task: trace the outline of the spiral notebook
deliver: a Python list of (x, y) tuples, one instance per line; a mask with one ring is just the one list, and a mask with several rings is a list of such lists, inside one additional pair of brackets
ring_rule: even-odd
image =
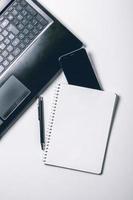
[(63, 84), (58, 84), (55, 90), (54, 94), (52, 107), (51, 114), (46, 132), (46, 145), (44, 155), (44, 164), (49, 165), (71, 169), (99, 174), (103, 173), (102, 172), (103, 163), (107, 144), (114, 107), (116, 96), (115, 94), (97, 90), (80, 87), (71, 85)]

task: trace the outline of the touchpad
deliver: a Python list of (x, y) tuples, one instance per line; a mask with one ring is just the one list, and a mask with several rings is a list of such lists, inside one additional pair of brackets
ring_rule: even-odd
[(0, 88), (0, 117), (5, 120), (9, 117), (12, 112), (19, 106), (30, 93), (30, 90), (21, 82), (14, 76), (12, 75)]

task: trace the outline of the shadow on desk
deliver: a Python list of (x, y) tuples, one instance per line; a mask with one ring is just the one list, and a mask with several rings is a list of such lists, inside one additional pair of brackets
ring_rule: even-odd
[(116, 93), (116, 100), (113, 113), (112, 118), (111, 125), (110, 126), (109, 135), (106, 148), (105, 153), (103, 164), (102, 170), (101, 173), (102, 175), (104, 170), (107, 154), (108, 148), (111, 135), (111, 134), (113, 127), (114, 122), (117, 114), (120, 102), (120, 95), (119, 97)]

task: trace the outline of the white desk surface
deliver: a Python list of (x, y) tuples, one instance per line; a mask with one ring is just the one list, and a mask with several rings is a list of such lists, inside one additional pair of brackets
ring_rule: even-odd
[[(133, 17), (133, 4), (132, 0), (84, 0), (80, 1), (74, 0), (41, 0), (42, 3), (78, 36), (87, 46), (88, 51), (93, 55), (95, 66), (104, 89), (110, 91), (116, 92), (120, 97), (120, 101), (109, 144), (105, 166), (103, 175), (100, 176), (61, 169), (54, 167), (43, 166), (39, 140), (39, 131), (37, 119), (37, 102), (31, 107), (13, 127), (8, 132), (0, 142), (0, 200), (7, 200), (81, 200), (129, 200), (133, 200), (133, 192), (132, 188), (133, 182), (133, 98), (132, 90), (133, 80), (133, 25), (132, 21)], [(45, 110), (48, 112), (50, 105), (50, 99), (52, 92), (52, 88), (44, 94), (46, 103)]]

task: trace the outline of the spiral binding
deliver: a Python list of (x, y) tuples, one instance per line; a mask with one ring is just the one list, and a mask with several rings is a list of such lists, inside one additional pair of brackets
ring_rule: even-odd
[(61, 87), (61, 84), (58, 84), (55, 89), (53, 100), (52, 107), (49, 120), (47, 129), (46, 130), (46, 136), (45, 140), (46, 140), (45, 150), (43, 156), (43, 161), (45, 164), (46, 160), (48, 151), (50, 142), (51, 135), (54, 121), (55, 117), (56, 108), (57, 108), (58, 99)]

